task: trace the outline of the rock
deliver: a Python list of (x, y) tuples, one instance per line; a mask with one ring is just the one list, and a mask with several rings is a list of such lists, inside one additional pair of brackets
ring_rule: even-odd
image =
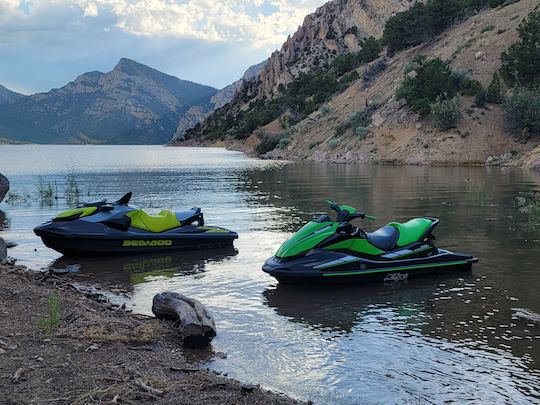
[(475, 53), (475, 59), (478, 60), (483, 59), (483, 55), (484, 55), (482, 51), (479, 51)]
[(530, 213), (530, 209), (527, 207), (520, 207), (518, 211), (519, 211), (520, 214), (528, 214)]
[(0, 201), (1, 203), (9, 190), (9, 185), (10, 187), (9, 181), (6, 177), (1, 174), (0, 175)]
[(522, 207), (525, 206), (526, 202), (526, 199), (522, 196), (516, 196), (514, 199), (518, 207)]
[(422, 128), (422, 123), (418, 122), (417, 124), (416, 122), (416, 129), (419, 130)]
[(493, 156), (488, 156), (488, 157), (485, 162), (487, 165), (488, 163), (488, 165), (493, 163), (495, 159)]
[(1, 237), (0, 240), (0, 262), (3, 262), (7, 257), (7, 246), (5, 242)]
[(208, 346), (212, 340), (216, 335), (216, 328), (214, 319), (212, 316), (200, 302), (195, 299), (189, 298), (181, 294), (172, 292), (163, 292), (155, 295), (153, 299), (152, 311), (158, 318), (179, 321), (180, 325), (179, 328), (183, 338), (183, 343), (185, 347), (199, 348)]

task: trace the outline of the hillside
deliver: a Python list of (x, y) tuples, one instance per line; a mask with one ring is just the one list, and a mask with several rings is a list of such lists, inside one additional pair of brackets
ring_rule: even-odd
[(181, 118), (179, 122), (175, 133), (173, 139), (175, 141), (182, 138), (187, 130), (192, 128), (197, 124), (202, 121), (213, 112), (217, 109), (223, 107), (232, 100), (237, 91), (239, 91), (245, 82), (248, 82), (258, 77), (266, 62), (264, 61), (247, 69), (241, 79), (238, 80), (220, 90), (214, 95), (210, 99), (208, 103), (201, 104), (192, 106)]
[[(203, 124), (188, 132), (186, 137), (199, 141), (222, 140), (231, 147), (270, 157), (311, 159), (318, 161), (424, 164), (496, 164), (535, 166), (540, 164), (539, 137), (529, 133), (523, 135), (508, 126), (500, 102), (477, 106), (474, 93), (461, 90), (456, 94), (460, 119), (455, 128), (440, 129), (431, 117), (416, 113), (405, 100), (395, 95), (420, 54), (428, 60), (440, 58), (463, 83), (489, 88), (494, 74), (501, 68), (501, 54), (518, 40), (517, 28), (522, 20), (539, 5), (537, 1), (522, 0), (513, 4), (492, 8), (485, 6), (456, 18), (424, 38), (419, 35), (412, 38), (418, 43), (407, 43), (407, 28), (403, 29), (404, 46), (389, 53), (387, 46), (382, 47), (369, 59), (357, 57), (358, 51), (337, 48), (332, 60), (320, 67), (307, 67), (304, 74), (295, 75), (297, 66), (302, 66), (301, 60), (291, 65), (282, 64), (280, 73), (267, 80), (271, 60), (260, 75), (261, 80), (243, 88), (229, 105), (208, 117)], [(314, 14), (339, 26), (351, 20), (350, 10), (365, 6), (364, 1), (331, 1)], [(304, 25), (284, 46), (279, 54), (286, 55), (294, 39), (308, 54), (320, 40), (316, 37), (311, 41), (297, 42), (315, 27), (306, 26), (316, 17), (307, 17)], [(382, 38), (385, 18), (378, 29), (363, 30), (364, 34)], [(335, 30), (336, 43), (344, 43), (349, 34), (341, 30), (341, 35)], [(402, 11), (405, 4), (384, 3), (398, 12)], [(364, 22), (357, 17), (352, 17), (360, 27)], [(302, 94), (303, 100), (293, 98), (293, 93)], [(360, 42), (361, 52), (368, 42)], [(511, 89), (506, 85), (505, 92), (512, 94)], [(384, 16), (390, 17), (393, 13), (389, 10)], [(325, 26), (318, 20), (317, 27)], [(451, 4), (442, 2), (443, 7)]]
[(41, 143), (100, 143), (123, 144), (161, 144), (169, 141), (175, 132), (179, 119), (191, 107), (195, 105), (204, 106), (210, 102), (210, 98), (216, 94), (217, 90), (211, 87), (184, 81), (128, 59), (121, 59), (113, 70), (107, 73), (91, 72), (81, 75), (74, 81), (59, 89), (54, 89), (47, 93), (34, 94), (0, 106), (0, 136), (14, 140)]
[(1, 85), (0, 86), (0, 106), (14, 102), (19, 99), (25, 96), (23, 95), (12, 91)]

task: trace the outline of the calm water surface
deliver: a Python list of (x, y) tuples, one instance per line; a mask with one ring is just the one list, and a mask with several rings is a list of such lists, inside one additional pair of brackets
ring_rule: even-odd
[[(18, 199), (11, 204), (0, 204), (6, 218), (1, 236), (20, 244), (9, 252), (23, 263), (36, 269), (81, 264), (81, 273), (90, 278), (124, 284), (132, 291), (128, 303), (138, 312), (149, 314), (153, 294), (169, 289), (200, 299), (216, 317), (219, 331), (212, 350), (228, 353), (226, 359), (208, 357), (205, 365), (239, 379), (320, 403), (422, 403), (465, 402), (524, 404), (540, 402), (540, 327), (512, 318), (512, 308), (526, 308), (540, 313), (540, 227), (518, 212), (512, 198), (523, 192), (540, 191), (540, 174), (525, 171), (491, 168), (454, 168), (343, 166), (305, 163), (293, 164), (253, 160), (239, 153), (217, 149), (114, 146), (0, 146), (0, 171), (9, 177)], [(439, 246), (472, 253), (481, 259), (471, 273), (426, 278), (399, 284), (321, 288), (282, 287), (260, 270), (263, 261), (275, 252), (281, 242), (324, 207), (326, 197), (359, 207), (378, 217), (376, 223), (366, 225), (369, 230), (392, 220), (403, 220), (423, 215), (440, 217), (441, 222), (436, 233)], [(116, 199), (129, 190), (134, 192), (133, 203), (150, 210), (203, 206), (207, 223), (228, 227), (240, 233), (236, 251), (171, 254), (101, 259), (66, 258), (44, 247), (30, 230), (68, 206), (63, 197), (67, 175), (75, 174), (83, 200)], [(52, 184), (60, 197), (52, 206), (41, 204), (36, 194), (40, 178)]]

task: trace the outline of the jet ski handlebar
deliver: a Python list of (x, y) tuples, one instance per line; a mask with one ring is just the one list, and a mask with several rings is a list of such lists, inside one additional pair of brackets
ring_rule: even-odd
[(350, 206), (346, 205), (342, 205), (334, 201), (327, 200), (328, 205), (332, 209), (337, 212), (336, 221), (339, 222), (349, 222), (353, 220), (358, 218), (370, 220), (372, 221), (376, 219), (374, 216), (369, 215), (365, 212), (361, 211), (359, 212), (354, 208)]

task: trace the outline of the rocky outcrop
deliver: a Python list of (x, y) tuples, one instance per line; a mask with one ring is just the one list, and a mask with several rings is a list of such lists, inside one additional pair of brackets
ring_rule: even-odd
[(10, 187), (9, 181), (6, 177), (1, 174), (0, 175), (0, 201), (1, 203), (9, 190), (9, 185)]
[(386, 22), (391, 16), (410, 7), (412, 2), (407, 0), (333, 0), (320, 7), (315, 13), (306, 16), (302, 26), (285, 42), (280, 50), (273, 53), (270, 57), (267, 64), (260, 74), (260, 84), (257, 89), (257, 97), (271, 97), (281, 84), (286, 85), (301, 73), (309, 71), (332, 60), (335, 56), (345, 53), (358, 51), (360, 40), (370, 36), (381, 37)]
[(176, 129), (179, 119), (191, 106), (208, 103), (218, 90), (211, 87), (184, 81), (128, 59), (121, 59), (113, 70), (107, 73), (91, 72), (82, 75), (62, 88), (21, 98), (9, 104), (0, 107), (0, 137), (39, 143), (127, 143), (131, 144), (154, 143), (164, 143), (170, 140)]
[(272, 98), (281, 87), (289, 83), (303, 72), (309, 72), (331, 61), (338, 55), (359, 50), (361, 40), (369, 36), (381, 37), (386, 21), (397, 12), (407, 9), (413, 2), (408, 0), (332, 0), (322, 6), (313, 13), (305, 17), (304, 22), (295, 33), (286, 40), (281, 49), (272, 54), (259, 74), (257, 81), (244, 81), (228, 104), (209, 115), (194, 132), (188, 131), (186, 138), (195, 138), (207, 128), (245, 110), (250, 103), (259, 100)]
[(265, 61), (259, 64), (252, 66), (246, 70), (242, 78), (220, 90), (213, 96), (211, 97), (209, 102), (193, 106), (183, 115), (178, 124), (173, 140), (174, 141), (182, 138), (185, 132), (203, 120), (216, 110), (224, 106), (232, 100), (237, 91), (239, 91), (244, 83), (256, 79), (266, 63)]

